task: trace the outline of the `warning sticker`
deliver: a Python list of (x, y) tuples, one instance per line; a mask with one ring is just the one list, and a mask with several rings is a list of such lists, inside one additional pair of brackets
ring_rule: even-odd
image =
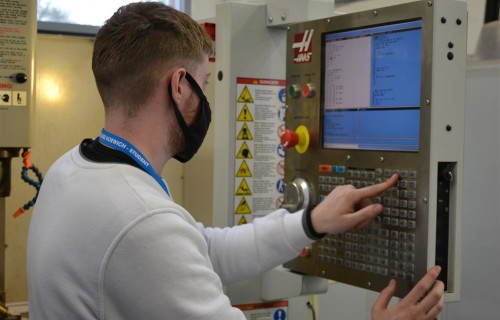
[(275, 301), (273, 302), (259, 303), (240, 305), (235, 305), (235, 307), (240, 309), (244, 314), (247, 320), (288, 320), (288, 301)]
[[(280, 207), (283, 195), (284, 159), (284, 149), (280, 147), (280, 134), (285, 130), (286, 92), (286, 80), (250, 78), (237, 77), (236, 81), (235, 108), (233, 112), (234, 161), (234, 181), (233, 212), (241, 216), (233, 218), (233, 224), (250, 223), (256, 218), (264, 216)], [(274, 310), (273, 316), (278, 320), (287, 314), (281, 310)]]
[(249, 205), (245, 198), (246, 197), (242, 197), (235, 211), (235, 214), (251, 214), (251, 210)]
[(242, 216), (239, 221), (238, 224), (239, 225), (247, 224), (247, 220), (245, 216), (246, 215), (242, 215)]
[(238, 137), (237, 135), (237, 140), (253, 140), (253, 138), (248, 126), (247, 125), (245, 122), (239, 132)]
[(253, 157), (251, 152), (246, 142), (243, 142), (237, 154), (237, 159), (252, 159)]
[(236, 177), (252, 177), (252, 174), (248, 165), (246, 161), (244, 159), (243, 161), (239, 168), (237, 172)]
[(254, 122), (253, 117), (247, 105), (245, 104), (240, 112), (240, 113), (237, 118), (237, 121), (243, 122), (241, 121), (248, 122)]
[(252, 192), (246, 180), (244, 179), (243, 178), (236, 192), (236, 195), (252, 195)]
[(244, 87), (239, 97), (237, 102), (240, 103), (254, 103), (254, 101), (250, 92), (250, 91), (247, 86), (244, 86)]

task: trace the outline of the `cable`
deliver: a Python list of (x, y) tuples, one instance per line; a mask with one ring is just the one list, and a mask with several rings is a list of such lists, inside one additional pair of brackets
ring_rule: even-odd
[[(21, 179), (36, 189), (36, 195), (29, 201), (17, 210), (13, 215), (14, 218), (16, 218), (22, 214), (36, 203), (36, 199), (37, 199), (40, 188), (43, 181), (43, 177), (37, 167), (32, 164), (30, 160), (31, 152), (28, 148), (24, 149), (22, 154), (24, 166), (22, 167), (21, 174)], [(31, 179), (27, 174), (30, 169), (36, 175), (37, 181)]]
[(309, 308), (311, 311), (313, 320), (316, 320), (316, 316), (314, 307), (310, 301), (309, 300), (306, 304), (307, 308)]

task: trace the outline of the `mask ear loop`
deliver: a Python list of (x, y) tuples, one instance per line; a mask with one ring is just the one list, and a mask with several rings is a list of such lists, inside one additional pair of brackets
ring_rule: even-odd
[(203, 91), (198, 84), (194, 78), (187, 72), (186, 73), (185, 77), (188, 82), (189, 82), (191, 86), (196, 92), (200, 98), (200, 99), (207, 101), (207, 99)]

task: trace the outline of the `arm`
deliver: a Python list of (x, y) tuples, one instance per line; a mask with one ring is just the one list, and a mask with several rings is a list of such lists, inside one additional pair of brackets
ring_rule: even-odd
[[(289, 214), (286, 210), (280, 209), (262, 218), (255, 219), (253, 223), (231, 228), (218, 229), (208, 228), (202, 230), (209, 245), (209, 252), (215, 270), (221, 277), (225, 284), (257, 275), (289, 260), (295, 257), (303, 247), (314, 241), (306, 235), (302, 221), (304, 210), (294, 214)], [(371, 218), (381, 213), (383, 209), (381, 204), (373, 204), (367, 199), (383, 192), (394, 185), (399, 177), (395, 175), (388, 180), (382, 183), (362, 189), (356, 189), (350, 185), (337, 187), (310, 213), (312, 226), (316, 233), (337, 233), (348, 230), (355, 226), (362, 227), (369, 223)]]
[(115, 240), (109, 249), (100, 274), (101, 287), (100, 294), (101, 317), (108, 319), (174, 319), (211, 320), (221, 319), (234, 320), (245, 320), (243, 313), (238, 309), (232, 307), (228, 297), (224, 294), (221, 280), (211, 267), (207, 252), (206, 241), (194, 225), (189, 223), (172, 209), (172, 213), (160, 213), (152, 215), (145, 215), (128, 226)]

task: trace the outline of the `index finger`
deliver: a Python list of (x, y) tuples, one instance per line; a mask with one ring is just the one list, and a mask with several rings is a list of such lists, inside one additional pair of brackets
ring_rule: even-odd
[(356, 194), (359, 198), (358, 201), (362, 199), (367, 198), (373, 197), (378, 195), (395, 185), (399, 178), (397, 174), (393, 174), (389, 179), (381, 183), (366, 187), (359, 189), (356, 190)]

